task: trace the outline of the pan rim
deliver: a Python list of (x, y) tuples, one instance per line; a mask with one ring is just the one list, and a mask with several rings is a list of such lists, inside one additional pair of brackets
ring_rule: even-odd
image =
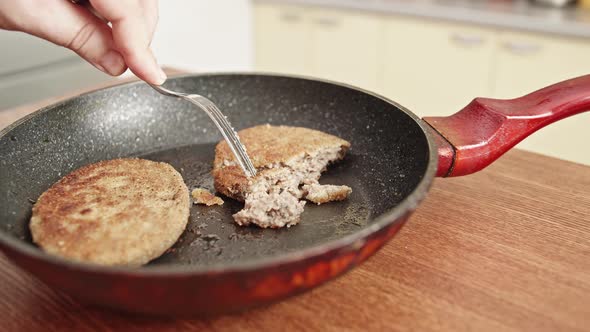
[[(220, 76), (258, 76), (304, 80), (330, 84), (358, 91), (379, 99), (393, 106), (407, 115), (420, 127), (427, 141), (429, 157), (426, 169), (420, 181), (413, 191), (398, 204), (375, 218), (365, 227), (343, 237), (299, 250), (281, 254), (248, 260), (204, 266), (194, 265), (160, 265), (152, 266), (148, 265), (138, 268), (118, 266), (107, 266), (73, 261), (49, 254), (22, 240), (17, 239), (3, 231), (0, 232), (0, 245), (8, 247), (26, 256), (68, 269), (97, 274), (137, 276), (145, 277), (174, 276), (194, 276), (227, 273), (238, 273), (264, 269), (299, 262), (303, 260), (322, 255), (333, 250), (343, 250), (347, 248), (358, 248), (359, 244), (364, 244), (367, 238), (385, 228), (400, 223), (405, 215), (415, 210), (427, 194), (435, 177), (438, 161), (438, 155), (434, 140), (427, 124), (407, 108), (392, 100), (379, 94), (350, 84), (303, 75), (288, 74), (254, 71), (235, 72), (231, 71), (221, 72), (194, 73), (175, 75), (168, 80), (190, 78)], [(146, 83), (139, 81), (134, 82), (125, 82), (104, 88), (98, 88), (51, 104), (41, 108), (19, 119), (0, 131), (0, 138), (5, 137), (15, 128), (32, 119), (59, 106), (81, 97), (87, 96), (97, 93)]]

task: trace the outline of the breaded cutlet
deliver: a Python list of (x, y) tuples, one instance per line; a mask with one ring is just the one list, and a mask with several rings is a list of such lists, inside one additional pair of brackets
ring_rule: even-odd
[[(241, 225), (254, 224), (264, 228), (288, 227), (298, 223), (305, 204), (307, 193), (305, 185), (312, 186), (317, 194), (320, 187), (318, 180), (328, 164), (342, 159), (350, 147), (350, 143), (338, 137), (312, 129), (297, 127), (261, 125), (240, 131), (239, 135), (258, 171), (256, 178), (248, 179), (237, 164), (226, 142), (222, 141), (217, 145), (213, 170), (214, 182), (217, 191), (229, 197), (245, 202), (245, 208), (234, 215), (234, 220)], [(323, 203), (333, 200), (346, 198), (352, 190), (344, 185), (338, 195), (317, 197)]]
[(195, 188), (191, 193), (192, 199), (193, 197), (194, 204), (207, 205), (205, 206), (222, 205), (224, 204), (224, 202), (221, 198), (216, 196), (212, 193), (206, 189), (202, 188)]
[(190, 203), (188, 190), (180, 174), (170, 164), (139, 159), (115, 159), (88, 165), (74, 171), (64, 177), (42, 194), (34, 206), (30, 225), (33, 241), (47, 252), (73, 260), (105, 265), (139, 266), (146, 263), (162, 254), (175, 243), (188, 223)]

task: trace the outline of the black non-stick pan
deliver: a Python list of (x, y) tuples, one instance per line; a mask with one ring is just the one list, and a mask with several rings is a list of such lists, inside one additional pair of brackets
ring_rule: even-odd
[(180, 77), (168, 80), (166, 86), (175, 90), (202, 94), (213, 100), (239, 129), (265, 123), (307, 127), (331, 133), (352, 142), (352, 150), (342, 162), (331, 167), (321, 180), (326, 183), (350, 185), (354, 191), (347, 201), (306, 207), (300, 224), (289, 229), (272, 230), (236, 226), (230, 216), (241, 208), (241, 204), (228, 199), (222, 207), (193, 206), (188, 227), (176, 245), (164, 255), (143, 268), (114, 268), (70, 262), (44, 253), (31, 242), (28, 226), (32, 204), (43, 191), (70, 171), (96, 161), (120, 157), (137, 156), (170, 163), (182, 174), (187, 186), (212, 188), (211, 170), (215, 145), (222, 137), (206, 115), (184, 101), (160, 95), (144, 83), (127, 84), (86, 94), (40, 110), (0, 132), (0, 248), (15, 263), (49, 285), (74, 297), (88, 302), (135, 312), (182, 315), (227, 312), (268, 303), (305, 291), (341, 274), (368, 258), (398, 231), (425, 195), (435, 175), (448, 176), (468, 174), (484, 167), (533, 131), (557, 119), (590, 109), (590, 76), (563, 82), (519, 99), (508, 101), (477, 99), (453, 117), (421, 120), (403, 107), (382, 97), (349, 86), (304, 78), (246, 74), (218, 74)]

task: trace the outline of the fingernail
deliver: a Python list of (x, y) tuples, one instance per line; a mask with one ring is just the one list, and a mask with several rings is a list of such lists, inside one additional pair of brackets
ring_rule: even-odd
[(158, 72), (159, 80), (159, 85), (163, 84), (166, 81), (167, 77), (166, 73), (164, 72), (162, 68), (159, 67), (159, 74)]
[(101, 58), (98, 64), (103, 67), (108, 74), (116, 76), (122, 74), (125, 68), (125, 62), (122, 56), (118, 52), (111, 50)]

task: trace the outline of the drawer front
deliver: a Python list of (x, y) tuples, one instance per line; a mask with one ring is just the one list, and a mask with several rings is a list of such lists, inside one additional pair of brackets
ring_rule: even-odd
[[(513, 98), (563, 80), (583, 75), (590, 74), (590, 41), (557, 37), (549, 37), (525, 33), (503, 32), (498, 41), (497, 67), (494, 94), (496, 98)], [(586, 142), (590, 142), (590, 113), (586, 112), (554, 123), (534, 134), (521, 143), (517, 147), (565, 159), (590, 165), (590, 150), (585, 146)]]
[(273, 72), (299, 74), (309, 74), (309, 46), (310, 34), (308, 18), (305, 9), (297, 6), (258, 4), (254, 8), (255, 65), (257, 70)]
[(476, 97), (490, 95), (491, 66), (494, 50), (496, 34), (494, 30), (455, 23), (421, 20), (402, 17), (392, 17), (388, 19), (386, 30), (384, 78), (386, 95), (402, 104), (421, 116), (440, 116), (454, 114)]

